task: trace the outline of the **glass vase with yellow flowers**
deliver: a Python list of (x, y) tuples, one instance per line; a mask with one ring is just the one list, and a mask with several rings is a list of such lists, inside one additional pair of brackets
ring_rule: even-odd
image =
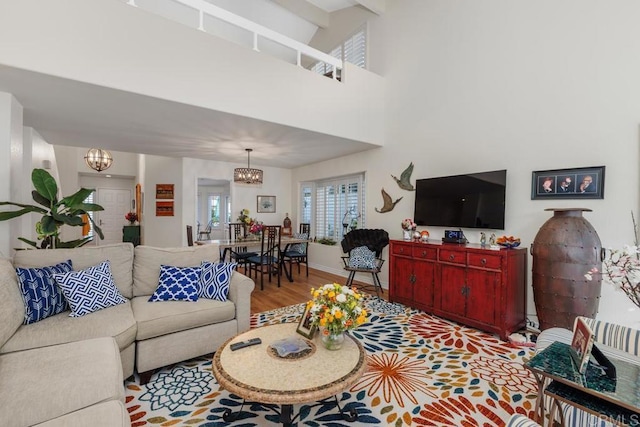
[(344, 332), (353, 329), (367, 321), (367, 313), (363, 303), (363, 295), (348, 286), (333, 283), (311, 290), (312, 298), (307, 304), (312, 325), (319, 326), (321, 333), (321, 339), (325, 347), (330, 350), (336, 350), (342, 347), (344, 340)]

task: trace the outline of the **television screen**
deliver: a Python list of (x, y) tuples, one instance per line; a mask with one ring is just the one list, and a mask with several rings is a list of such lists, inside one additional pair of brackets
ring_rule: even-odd
[(416, 225), (494, 229), (504, 229), (505, 214), (506, 170), (495, 171), (461, 175), (416, 180), (416, 188), (414, 218)]

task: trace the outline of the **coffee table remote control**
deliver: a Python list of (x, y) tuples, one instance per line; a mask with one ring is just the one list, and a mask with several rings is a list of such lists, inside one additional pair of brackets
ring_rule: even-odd
[(253, 338), (246, 341), (237, 342), (230, 345), (230, 349), (233, 351), (246, 347), (254, 345), (261, 344), (262, 342), (260, 338)]

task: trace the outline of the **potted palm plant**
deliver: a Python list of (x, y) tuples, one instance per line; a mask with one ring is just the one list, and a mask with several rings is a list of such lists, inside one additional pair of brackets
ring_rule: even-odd
[(88, 214), (89, 212), (102, 211), (103, 207), (97, 204), (85, 203), (86, 198), (95, 190), (83, 188), (71, 195), (58, 200), (58, 187), (54, 178), (45, 169), (33, 169), (31, 176), (34, 189), (32, 193), (33, 200), (39, 205), (30, 205), (6, 201), (0, 202), (0, 206), (14, 206), (20, 208), (16, 210), (6, 210), (0, 212), (0, 221), (6, 221), (30, 213), (37, 213), (43, 216), (36, 224), (37, 238), (41, 243), (20, 237), (19, 240), (35, 248), (45, 249), (50, 248), (73, 248), (82, 246), (92, 240), (92, 236), (87, 236), (80, 239), (64, 242), (59, 239), (60, 230), (63, 225), (76, 226), (84, 226), (87, 220), (92, 222), (94, 231), (101, 239), (105, 238), (102, 231)]

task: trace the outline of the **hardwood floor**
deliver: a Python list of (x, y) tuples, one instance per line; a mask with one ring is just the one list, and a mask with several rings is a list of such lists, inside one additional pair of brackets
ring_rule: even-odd
[[(264, 290), (260, 290), (259, 281), (256, 285), (251, 298), (251, 312), (252, 314), (277, 308), (302, 303), (308, 301), (311, 297), (310, 292), (311, 288), (317, 288), (325, 284), (334, 282), (342, 284), (346, 283), (346, 278), (318, 270), (309, 268), (309, 277), (306, 276), (304, 266), (302, 267), (299, 275), (295, 266), (294, 267), (293, 278), (295, 282), (290, 282), (283, 276), (280, 289), (277, 286), (277, 282), (274, 278), (270, 284), (265, 278)], [(384, 294), (380, 294), (381, 297), (388, 300), (388, 291), (384, 289)], [(356, 280), (354, 284), (364, 285), (365, 284)], [(239, 272), (243, 272), (242, 267)]]

